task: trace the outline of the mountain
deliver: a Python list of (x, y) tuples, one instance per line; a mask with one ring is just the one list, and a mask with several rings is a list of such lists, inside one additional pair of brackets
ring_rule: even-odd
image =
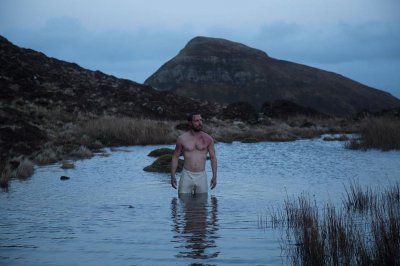
[(167, 92), (161, 92), (142, 84), (108, 75), (98, 71), (87, 70), (74, 63), (70, 63), (48, 57), (42, 53), (29, 49), (25, 49), (16, 46), (0, 35), (0, 165), (7, 158), (13, 155), (27, 155), (39, 149), (63, 127), (80, 122), (103, 116), (110, 116), (146, 118), (153, 118), (166, 120), (177, 119), (184, 119), (186, 114), (194, 110), (201, 110), (205, 117), (214, 115), (218, 108), (214, 105), (183, 97)]
[(183, 96), (227, 104), (237, 102), (249, 102), (258, 109), (266, 102), (273, 102), (277, 100), (286, 100), (305, 107), (314, 109), (325, 114), (342, 116), (355, 114), (363, 110), (374, 112), (379, 110), (400, 107), (400, 100), (385, 92), (369, 87), (337, 74), (300, 64), (271, 58), (264, 52), (239, 43), (217, 38), (197, 37), (188, 42), (178, 55), (167, 62), (146, 80), (145, 84), (150, 85), (161, 91), (170, 91)]

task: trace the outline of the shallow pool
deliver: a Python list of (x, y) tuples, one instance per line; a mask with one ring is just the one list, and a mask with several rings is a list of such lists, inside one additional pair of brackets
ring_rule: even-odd
[[(400, 152), (354, 151), (345, 149), (342, 142), (326, 142), (318, 139), (291, 142), (279, 142), (216, 144), (218, 163), (218, 186), (206, 196), (178, 198), (177, 191), (171, 188), (168, 174), (148, 173), (141, 170), (153, 161), (147, 154), (155, 148), (173, 146), (145, 146), (123, 147), (115, 151), (107, 150), (108, 156), (99, 155), (91, 159), (75, 162), (76, 169), (63, 170), (57, 165), (37, 168), (34, 176), (26, 181), (12, 181), (9, 192), (0, 192), (0, 265), (240, 265), (284, 265), (289, 264), (282, 249), (282, 231), (260, 226), (259, 219), (267, 216), (269, 209), (281, 207), (286, 197), (297, 196), (304, 192), (315, 198), (316, 202), (340, 204), (344, 194), (344, 187), (351, 179), (365, 186), (384, 186), (400, 179)], [(70, 176), (70, 180), (60, 181), (62, 175)], [(211, 168), (207, 161), (207, 173), (211, 176)]]

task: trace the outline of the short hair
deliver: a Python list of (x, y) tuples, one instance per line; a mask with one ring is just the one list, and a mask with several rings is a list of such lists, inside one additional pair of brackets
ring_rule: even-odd
[(200, 113), (198, 112), (192, 112), (188, 114), (187, 117), (187, 121), (191, 122), (193, 120), (193, 116), (196, 115), (200, 115)]

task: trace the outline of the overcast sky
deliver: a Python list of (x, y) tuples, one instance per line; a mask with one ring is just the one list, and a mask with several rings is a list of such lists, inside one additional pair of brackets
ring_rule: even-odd
[(204, 0), (200, 1), (180, 0), (159, 1), (153, 0), (64, 0), (0, 0), (0, 33), (16, 45), (40, 51), (49, 56), (76, 63), (86, 68), (97, 70), (123, 78), (127, 78), (141, 83), (164, 63), (176, 55), (190, 39), (196, 36), (203, 36), (224, 38), (265, 51), (271, 57), (295, 62), (335, 72), (372, 87), (387, 91), (400, 99), (400, 0), (249, 0), (245, 1), (231, 0)]

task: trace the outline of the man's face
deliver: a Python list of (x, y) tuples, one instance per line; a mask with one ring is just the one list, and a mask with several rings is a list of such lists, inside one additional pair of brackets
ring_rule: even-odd
[(194, 131), (198, 132), (202, 130), (202, 120), (201, 115), (193, 115), (192, 120), (190, 123), (191, 127)]

